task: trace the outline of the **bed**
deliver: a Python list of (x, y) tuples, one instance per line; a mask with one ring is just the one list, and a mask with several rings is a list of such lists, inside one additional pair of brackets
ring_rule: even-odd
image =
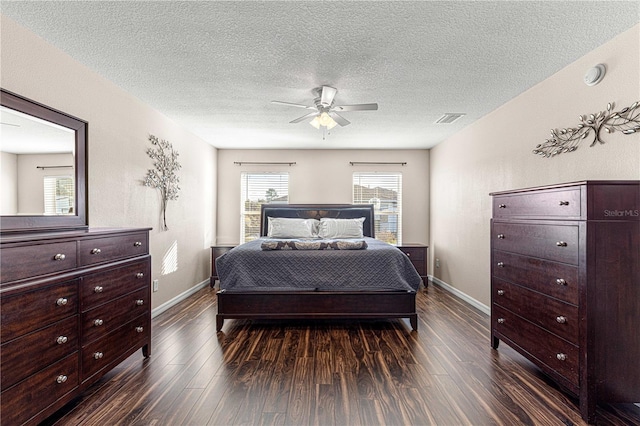
[[(299, 205), (267, 204), (262, 206), (260, 222), (260, 239), (237, 246), (215, 260), (220, 282), (220, 289), (217, 293), (218, 309), (216, 320), (217, 331), (221, 331), (225, 319), (369, 319), (408, 318), (412, 328), (417, 331), (416, 293), (422, 280), (408, 258), (396, 247), (374, 239), (374, 211), (372, 205)], [(278, 239), (271, 226), (281, 222), (309, 222), (308, 219), (321, 225), (358, 221), (361, 225), (362, 238), (348, 239)], [(334, 245), (323, 249), (302, 249), (294, 244), (311, 244), (320, 245), (320, 241)], [(358, 243), (364, 244), (363, 249), (351, 249)]]

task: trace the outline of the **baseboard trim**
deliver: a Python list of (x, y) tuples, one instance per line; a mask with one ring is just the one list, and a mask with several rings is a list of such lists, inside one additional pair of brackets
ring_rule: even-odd
[(486, 305), (471, 297), (464, 293), (447, 283), (433, 276), (429, 275), (429, 280), (435, 284), (476, 308), (486, 314), (490, 316), (490, 308)]
[(208, 277), (207, 279), (171, 299), (152, 310), (151, 317), (154, 318), (167, 310), (190, 296), (204, 287), (209, 285), (210, 281)]

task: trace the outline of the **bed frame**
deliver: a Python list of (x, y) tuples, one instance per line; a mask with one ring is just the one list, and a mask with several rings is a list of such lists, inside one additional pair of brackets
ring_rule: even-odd
[[(216, 317), (216, 330), (221, 331), (225, 319), (361, 319), (408, 318), (413, 329), (417, 330), (416, 291), (343, 291), (304, 291), (286, 292), (282, 291), (248, 292), (227, 292), (221, 289), (217, 292), (218, 306), (218, 313)], [(261, 210), (260, 236), (265, 236), (267, 231), (268, 217), (307, 218), (354, 218), (365, 217), (363, 232), (365, 236), (375, 237), (373, 205), (314, 205), (264, 204)]]

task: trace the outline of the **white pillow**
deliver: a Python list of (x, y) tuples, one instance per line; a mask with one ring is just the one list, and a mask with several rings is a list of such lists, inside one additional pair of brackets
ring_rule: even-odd
[(317, 219), (280, 218), (268, 217), (268, 228), (267, 237), (276, 238), (317, 238), (319, 222)]
[(344, 238), (363, 238), (363, 223), (366, 219), (362, 216), (361, 218), (343, 219), (321, 218), (320, 222), (318, 236), (323, 239)]

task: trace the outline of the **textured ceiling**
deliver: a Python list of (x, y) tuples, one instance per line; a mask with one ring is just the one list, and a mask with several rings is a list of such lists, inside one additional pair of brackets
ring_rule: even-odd
[[(638, 1), (496, 1), (426, 1), (422, 2), (290, 1), (283, 2), (151, 1), (30, 1), (14, 2), (3, 0), (0, 11), (218, 148), (430, 148), (640, 21), (640, 7)], [(377, 102), (380, 110), (342, 113), (352, 124), (331, 130), (324, 141), (321, 132), (306, 123), (288, 124), (292, 120), (304, 114), (306, 110), (270, 104), (271, 99), (312, 105), (312, 89), (323, 84), (338, 88), (336, 104)], [(433, 124), (445, 112), (463, 112), (467, 115), (450, 125)]]

